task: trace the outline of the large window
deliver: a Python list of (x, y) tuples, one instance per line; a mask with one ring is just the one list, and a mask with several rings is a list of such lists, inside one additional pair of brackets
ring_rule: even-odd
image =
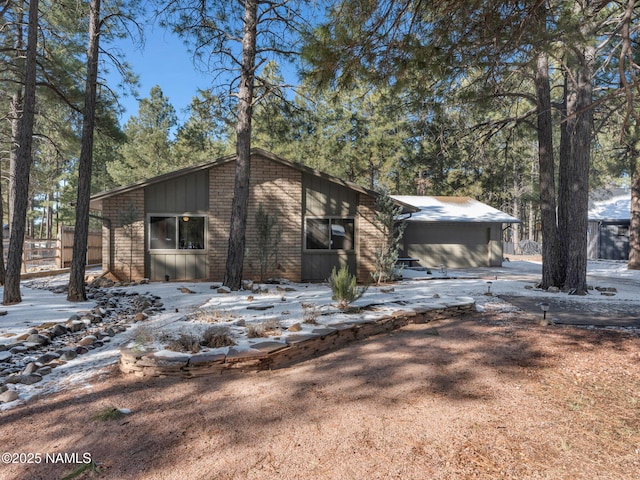
[(149, 216), (149, 228), (150, 250), (201, 250), (205, 249), (205, 216), (199, 216), (183, 215), (181, 216), (173, 215)]
[(306, 221), (306, 235), (305, 248), (311, 250), (354, 250), (354, 219), (308, 218)]

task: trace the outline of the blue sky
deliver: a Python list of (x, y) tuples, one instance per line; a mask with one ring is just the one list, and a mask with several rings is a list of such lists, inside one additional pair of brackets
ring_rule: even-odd
[[(131, 39), (120, 40), (112, 44), (102, 46), (107, 50), (115, 47), (124, 53), (125, 58), (139, 78), (138, 98), (118, 92), (120, 104), (127, 110), (119, 120), (123, 126), (129, 117), (137, 115), (138, 111), (138, 100), (144, 98), (148, 98), (152, 87), (159, 85), (163, 92), (175, 109), (180, 123), (184, 123), (189, 116), (186, 110), (192, 99), (197, 93), (198, 88), (203, 89), (212, 87), (213, 75), (201, 72), (195, 66), (188, 48), (178, 36), (158, 26), (146, 28), (144, 48), (136, 47)], [(113, 66), (109, 66), (110, 73), (106, 75), (107, 82), (114, 90), (121, 80)], [(287, 63), (281, 63), (281, 68), (286, 78), (298, 79), (294, 68)]]
[[(140, 85), (138, 89), (139, 98), (148, 98), (151, 88), (158, 84), (176, 110), (180, 123), (184, 122), (189, 116), (185, 111), (199, 88), (207, 88), (211, 86), (211, 77), (198, 71), (194, 65), (187, 47), (179, 37), (157, 26), (146, 31), (145, 45), (142, 49), (135, 47), (134, 42), (129, 39), (122, 40), (110, 45), (105, 45), (105, 50), (114, 46), (121, 50), (134, 71), (139, 77)], [(130, 95), (125, 96), (119, 91), (120, 102), (127, 112), (120, 118), (123, 125), (129, 117), (138, 113), (138, 100)], [(120, 76), (114, 72), (114, 68), (109, 66), (110, 73), (106, 76), (107, 82), (113, 89), (121, 81)]]

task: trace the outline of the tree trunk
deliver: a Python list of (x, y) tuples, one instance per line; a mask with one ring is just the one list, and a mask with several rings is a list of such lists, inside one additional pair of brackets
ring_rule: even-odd
[(630, 226), (629, 249), (629, 254), (628, 269), (640, 270), (640, 177), (639, 152), (634, 149), (632, 149), (632, 168), (631, 197), (631, 215)]
[(20, 133), (23, 104), (24, 103), (22, 86), (13, 93), (10, 104), (11, 126), (11, 141), (10, 154), (9, 177), (8, 206), (8, 222), (11, 230), (12, 221), (14, 217), (14, 207), (16, 199), (16, 193), (15, 182), (16, 170), (18, 163), (18, 151), (20, 143)]
[(1, 230), (0, 239), (0, 285), (4, 285), (6, 273), (5, 269), (4, 254), (4, 205), (3, 198), (2, 185), (1, 174), (0, 177), (0, 226)]
[(236, 128), (237, 138), (236, 152), (237, 156), (234, 191), (226, 267), (223, 285), (238, 291), (241, 287), (245, 248), (245, 236), (247, 220), (250, 179), (250, 166), (253, 93), (255, 78), (256, 39), (257, 35), (257, 12), (258, 0), (246, 0), (245, 4), (242, 49), (242, 56), (241, 75), (238, 96), (238, 120)]
[(87, 69), (81, 151), (79, 160), (78, 175), (78, 185), (76, 205), (76, 215), (73, 252), (70, 273), (70, 279), (67, 300), (72, 301), (86, 301), (85, 280), (85, 273), (89, 223), (89, 207), (91, 188), (92, 160), (96, 104), (99, 46), (100, 0), (90, 0), (89, 42), (87, 54)]
[(25, 89), (22, 115), (20, 125), (19, 143), (17, 151), (17, 159), (14, 178), (12, 179), (15, 192), (15, 198), (4, 290), (3, 303), (7, 305), (21, 302), (20, 279), (23, 248), (29, 189), (29, 179), (32, 157), (33, 128), (35, 112), (36, 76), (36, 60), (38, 33), (38, 0), (32, 0), (29, 4), (29, 17), (25, 71)]
[(568, 55), (567, 68), (571, 70), (565, 73), (565, 88), (566, 108), (561, 151), (559, 214), (559, 222), (564, 254), (565, 274), (563, 289), (572, 293), (583, 294), (587, 293), (587, 241), (590, 152), (592, 127), (592, 112), (593, 70), (595, 58), (595, 46), (584, 45)]
[[(8, 200), (8, 223), (11, 231), (15, 200), (15, 182), (14, 182), (16, 167), (18, 163), (18, 150), (20, 143), (20, 124), (22, 116), (23, 102), (23, 87), (19, 86), (13, 93), (10, 103), (11, 131), (10, 160), (9, 173)], [(21, 6), (17, 13), (17, 19), (15, 41), (14, 45), (17, 59), (21, 56), (24, 49), (23, 28), (23, 14)]]
[(542, 288), (561, 285), (558, 281), (558, 236), (556, 210), (555, 169), (553, 149), (553, 136), (551, 102), (548, 59), (546, 53), (538, 53), (535, 81), (537, 108), (537, 127), (540, 182), (540, 190), (542, 233)]

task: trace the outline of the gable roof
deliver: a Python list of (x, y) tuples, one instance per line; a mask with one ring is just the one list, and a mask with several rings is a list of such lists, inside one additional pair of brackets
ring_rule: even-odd
[(631, 192), (626, 193), (621, 195), (617, 195), (605, 200), (594, 201), (589, 209), (588, 216), (589, 221), (629, 221), (631, 217)]
[(420, 210), (410, 216), (406, 221), (423, 222), (450, 222), (483, 223), (520, 223), (519, 219), (469, 197), (447, 196), (399, 196), (393, 195), (392, 198), (416, 207)]
[[(91, 196), (90, 207), (95, 210), (101, 210), (102, 206), (102, 200), (179, 177), (185, 175), (199, 171), (208, 169), (231, 162), (235, 161), (237, 157), (235, 153), (211, 161), (191, 166), (154, 177), (136, 182), (129, 185), (98, 193)], [(271, 161), (282, 164), (305, 173), (318, 177), (366, 195), (374, 197), (378, 196), (377, 192), (360, 186), (356, 184), (325, 173), (296, 162), (284, 159), (267, 151), (254, 147), (251, 151), (251, 157), (258, 156)], [(411, 206), (400, 201), (396, 201), (406, 212), (416, 211), (415, 207)]]

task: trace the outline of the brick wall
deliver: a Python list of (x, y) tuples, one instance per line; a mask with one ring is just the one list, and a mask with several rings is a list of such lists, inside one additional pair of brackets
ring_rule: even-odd
[[(103, 201), (103, 216), (109, 220), (102, 228), (103, 236), (103, 268), (110, 268), (111, 273), (123, 280), (129, 280), (131, 265), (131, 278), (136, 279), (144, 278), (144, 256), (145, 248), (144, 235), (144, 189), (139, 189), (134, 191), (108, 198)], [(130, 228), (123, 226), (123, 217), (128, 215), (134, 213), (134, 221)]]
[[(267, 275), (299, 281), (302, 275), (303, 216), (302, 211), (302, 172), (295, 168), (254, 155), (251, 166), (251, 183), (247, 224), (244, 278), (259, 279), (259, 265), (256, 255), (256, 241), (255, 214), (260, 203), (269, 214), (277, 213), (282, 232), (282, 238), (279, 246), (278, 267)], [(103, 215), (111, 221), (111, 227), (103, 226), (103, 266), (109, 266), (113, 274), (124, 280), (129, 278), (129, 264), (132, 263), (132, 277), (137, 280), (145, 276), (145, 250), (144, 225), (145, 219), (144, 188), (139, 189), (103, 200)], [(208, 224), (209, 280), (222, 281), (224, 276), (227, 254), (232, 201), (234, 188), (235, 162), (229, 162), (209, 168), (209, 220)], [(367, 195), (360, 194), (356, 227), (358, 262), (357, 275), (360, 282), (370, 281), (374, 266), (375, 253), (384, 243), (381, 232), (375, 224), (375, 200)], [(123, 226), (120, 212), (125, 212), (132, 207), (139, 212), (133, 225), (133, 242)], [(129, 262), (131, 252), (133, 261)]]
[[(248, 210), (246, 238), (246, 251), (243, 273), (244, 278), (259, 279), (259, 265), (256, 255), (256, 241), (255, 214), (260, 203), (268, 214), (277, 213), (279, 224), (282, 228), (282, 240), (279, 246), (278, 267), (267, 275), (296, 281), (301, 279), (301, 246), (302, 222), (301, 203), (302, 199), (301, 172), (285, 165), (262, 158), (258, 156), (253, 156), (251, 166), (251, 183)], [(209, 187), (210, 216), (209, 227), (210, 278), (215, 281), (221, 281), (224, 276), (228, 245), (230, 217), (234, 186), (235, 163), (231, 162), (211, 169)]]
[(371, 274), (375, 271), (375, 253), (384, 247), (384, 236), (380, 229), (375, 222), (375, 199), (367, 195), (359, 194), (358, 217), (358, 222), (357, 226), (359, 233), (358, 256), (357, 278), (359, 282), (367, 283), (372, 280)]

